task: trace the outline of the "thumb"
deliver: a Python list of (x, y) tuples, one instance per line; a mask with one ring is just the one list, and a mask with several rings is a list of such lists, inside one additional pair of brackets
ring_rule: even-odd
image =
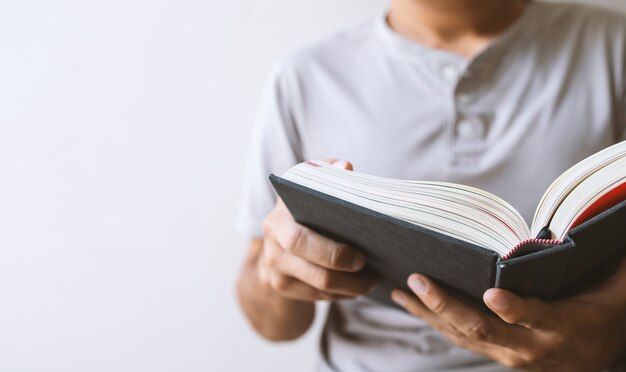
[(353, 166), (349, 161), (345, 160), (330, 158), (332, 159), (325, 159), (324, 161), (336, 167), (344, 169), (351, 171), (353, 170)]
[(507, 290), (491, 288), (485, 292), (483, 297), (486, 305), (503, 320), (510, 324), (517, 324), (532, 329), (539, 329), (546, 330), (551, 328), (553, 324), (557, 324), (554, 310), (546, 303), (538, 299), (529, 297), (523, 298)]

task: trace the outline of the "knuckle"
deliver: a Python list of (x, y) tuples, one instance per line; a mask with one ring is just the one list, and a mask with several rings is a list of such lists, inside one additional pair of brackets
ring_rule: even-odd
[(465, 346), (469, 344), (470, 342), (467, 338), (466, 334), (460, 331), (455, 327), (451, 326), (448, 326), (444, 328), (443, 332), (460, 344), (460, 343), (464, 344), (460, 346)]
[(314, 282), (316, 288), (323, 290), (327, 290), (332, 288), (332, 284), (333, 280), (332, 275), (329, 271), (325, 270), (321, 270), (316, 274)]
[(447, 301), (441, 298), (438, 298), (430, 302), (430, 306), (429, 307), (433, 312), (437, 314), (441, 314), (446, 313), (448, 309), (448, 305)]
[(289, 286), (289, 278), (283, 275), (277, 274), (271, 276), (270, 281), (271, 286), (277, 291), (280, 292), (286, 291)]
[(263, 259), (263, 265), (267, 267), (273, 267), (277, 266), (278, 260), (274, 255), (265, 255)]
[(265, 254), (259, 259), (258, 264), (258, 266), (260, 269), (267, 270), (267, 268), (269, 268), (273, 266), (270, 259), (267, 254)]
[(542, 362), (547, 356), (547, 351), (541, 348), (535, 348), (529, 352), (525, 355), (524, 354), (524, 358), (527, 364), (531, 366), (535, 366)]
[(515, 311), (508, 314), (507, 313), (506, 320), (507, 322), (511, 324), (517, 324), (521, 323), (523, 319), (521, 314), (519, 311)]
[(490, 334), (490, 330), (488, 325), (486, 321), (482, 319), (477, 319), (469, 323), (466, 328), (466, 332), (467, 336), (473, 339), (484, 341), (489, 339)]
[(463, 334), (454, 327), (448, 325), (443, 327), (439, 327), (438, 330), (442, 333), (449, 339), (457, 345), (465, 349), (470, 349), (471, 345), (475, 342), (469, 339)]
[(520, 358), (514, 357), (508, 357), (503, 359), (500, 363), (506, 367), (512, 369), (522, 369), (526, 367), (526, 363), (522, 360)]
[(342, 264), (344, 255), (344, 250), (338, 247), (334, 247), (329, 250), (328, 258), (328, 262), (330, 266), (334, 267), (338, 267)]
[(286, 247), (282, 247), (287, 251), (293, 254), (298, 252), (302, 244), (306, 234), (306, 230), (302, 227), (298, 225), (294, 225), (296, 226), (292, 229), (286, 242)]
[(269, 249), (264, 252), (262, 259), (262, 264), (267, 267), (275, 267), (278, 265), (280, 258), (280, 254), (278, 254), (275, 250)]

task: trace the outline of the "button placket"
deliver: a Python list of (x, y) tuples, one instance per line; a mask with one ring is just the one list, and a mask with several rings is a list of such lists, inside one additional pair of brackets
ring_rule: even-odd
[(472, 136), (475, 132), (474, 124), (468, 120), (466, 119), (462, 119), (464, 120), (459, 121), (457, 125), (456, 132), (458, 137), (466, 139), (472, 137)]
[(471, 70), (468, 65), (468, 68), (462, 73), (461, 79), (458, 83), (454, 92), (455, 96), (454, 96), (456, 108), (464, 109), (468, 106), (473, 102), (474, 98), (471, 92), (472, 84), (474, 74), (473, 67)]
[(470, 141), (475, 142), (482, 140), (484, 133), (484, 123), (480, 122), (479, 118), (462, 118), (457, 122), (456, 127), (456, 131), (457, 141), (461, 141), (466, 142)]
[(474, 68), (470, 64), (462, 73), (461, 78), (458, 82), (453, 92), (453, 103), (456, 115), (456, 122), (454, 128), (454, 138), (455, 142), (463, 142), (467, 143), (472, 142), (477, 144), (483, 139), (485, 131), (485, 124), (481, 119), (480, 115), (473, 115), (471, 104), (475, 101), (471, 91), (472, 83), (470, 77), (474, 75)]
[(475, 75), (470, 66), (466, 66), (462, 63), (456, 63), (450, 62), (439, 65), (440, 77), (449, 84), (451, 88), (450, 92), (452, 114), (451, 127), (449, 131), (452, 146), (451, 161), (450, 165), (453, 167), (471, 167), (477, 164), (483, 148), (483, 140), (485, 129), (479, 118), (475, 118), (471, 113), (471, 105), (474, 99), (469, 90), (471, 81)]

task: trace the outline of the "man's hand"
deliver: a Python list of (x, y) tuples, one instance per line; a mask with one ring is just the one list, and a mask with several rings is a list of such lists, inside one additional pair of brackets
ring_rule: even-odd
[(392, 294), (392, 299), (412, 314), (425, 320), (451, 340), (460, 346), (484, 355), (507, 367), (524, 369), (554, 371), (599, 371), (620, 361), (626, 354), (626, 259), (616, 273), (608, 280), (592, 290), (577, 296), (548, 303), (532, 298), (522, 298), (509, 291), (493, 288), (486, 291), (483, 298), (486, 305), (497, 314), (499, 318), (488, 315), (452, 297), (422, 275), (414, 274), (408, 278), (408, 284), (416, 297), (401, 290), (395, 290)]
[[(356, 274), (364, 265), (365, 259), (361, 253), (345, 245), (332, 241), (297, 223), (293, 218), (283, 202), (279, 199), (274, 209), (264, 221), (264, 237), (262, 253), (258, 261), (258, 270), (261, 281), (281, 295), (291, 299), (304, 301), (327, 300), (335, 300), (354, 297), (367, 293), (373, 286), (373, 280)], [(334, 164), (352, 170), (352, 165), (347, 162), (336, 162)]]

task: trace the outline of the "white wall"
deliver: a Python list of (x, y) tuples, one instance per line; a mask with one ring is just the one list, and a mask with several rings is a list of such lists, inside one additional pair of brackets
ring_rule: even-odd
[[(234, 297), (234, 284), (245, 243), (231, 231), (249, 132), (260, 90), (272, 62), (294, 47), (325, 35), (341, 26), (369, 18), (384, 7), (385, 0), (304, 1), (126, 0), (54, 1), (17, 0), (0, 2), (0, 371), (304, 371), (312, 362), (316, 331), (295, 344), (274, 346), (253, 335), (239, 312)], [(606, 0), (601, 3), (626, 9), (623, 0)]]

